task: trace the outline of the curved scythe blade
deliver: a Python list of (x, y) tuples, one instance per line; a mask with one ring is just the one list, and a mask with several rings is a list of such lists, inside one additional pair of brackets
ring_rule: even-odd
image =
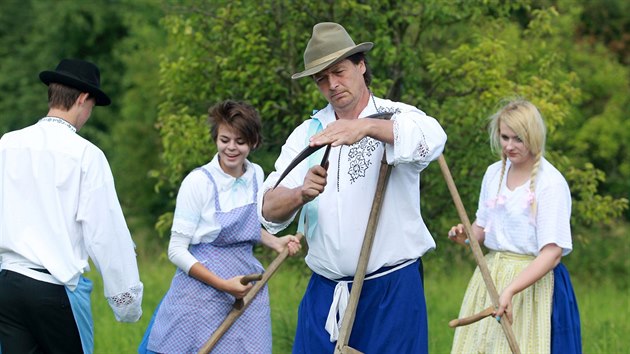
[[(275, 189), (286, 176), (301, 162), (309, 156), (325, 146), (327, 146), (327, 148), (321, 163), (321, 166), (325, 166), (324, 165), (328, 159), (328, 156), (332, 145), (323, 145), (321, 146), (316, 146), (314, 147), (308, 146), (301, 151), (291, 162), (287, 167), (280, 177), (276, 183), (273, 188)], [(387, 120), (392, 117), (393, 113), (387, 112), (382, 113), (378, 113), (370, 115), (364, 118), (383, 119)]]

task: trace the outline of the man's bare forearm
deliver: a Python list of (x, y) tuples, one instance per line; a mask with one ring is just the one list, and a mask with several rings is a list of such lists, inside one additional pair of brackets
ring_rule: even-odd
[(273, 189), (268, 190), (263, 197), (262, 216), (268, 221), (278, 223), (286, 221), (303, 205), (303, 201), (299, 187), (292, 189), (280, 186)]

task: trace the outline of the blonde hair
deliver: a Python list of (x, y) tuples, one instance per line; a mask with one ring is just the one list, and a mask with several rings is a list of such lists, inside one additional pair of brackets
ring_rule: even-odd
[[(501, 174), (497, 191), (498, 196), (505, 172), (507, 156), (502, 151), (500, 126), (502, 122), (515, 132), (534, 157), (534, 163), (531, 173), (529, 190), (533, 194), (535, 191), (535, 183), (540, 164), (541, 159), (544, 154), (546, 138), (546, 128), (542, 116), (536, 106), (526, 100), (518, 98), (510, 101), (506, 104), (490, 117), (489, 128), (488, 126), (491, 147), (493, 151), (499, 153), (502, 163)], [(536, 203), (534, 199), (531, 205), (532, 216), (536, 216)]]

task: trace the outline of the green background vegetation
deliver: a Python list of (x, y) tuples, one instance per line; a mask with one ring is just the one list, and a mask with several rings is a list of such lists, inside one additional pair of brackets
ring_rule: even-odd
[[(159, 299), (168, 287), (174, 267), (166, 259), (165, 252), (176, 193), (182, 178), (193, 168), (210, 160), (216, 151), (204, 122), (207, 108), (226, 98), (246, 100), (259, 109), (263, 118), (265, 144), (251, 158), (269, 172), (286, 136), (314, 110), (326, 104), (310, 80), (290, 80), (290, 75), (302, 69), (302, 53), (315, 23), (330, 20), (342, 23), (357, 42), (371, 41), (376, 45), (368, 55), (374, 76), (372, 89), (376, 95), (413, 104), (440, 121), (449, 136), (445, 156), (470, 217), (474, 216), (481, 179), (487, 165), (496, 159), (489, 150), (485, 120), (506, 97), (524, 96), (540, 107), (549, 128), (547, 157), (566, 177), (572, 190), (574, 251), (565, 261), (573, 277), (581, 310), (585, 353), (606, 353), (627, 351), (630, 267), (628, 192), (630, 188), (630, 70), (630, 3), (623, 0), (568, 0), (510, 1), (488, 0), (373, 0), (303, 1), (281, 0), (237, 1), (215, 0), (100, 0), (86, 1), (2, 0), (0, 18), (0, 134), (32, 124), (47, 111), (45, 86), (37, 79), (40, 71), (53, 69), (62, 57), (78, 57), (93, 61), (101, 67), (103, 88), (113, 100), (112, 106), (95, 108), (91, 120), (79, 133), (103, 148), (113, 168), (118, 194), (138, 249), (138, 258), (145, 287), (145, 315), (139, 324), (116, 324), (102, 297), (102, 289), (95, 289), (96, 348), (98, 353), (133, 352)], [(422, 213), (438, 244), (437, 251), (425, 257), (432, 352), (446, 352), (453, 334), (445, 325), (456, 313), (473, 265), (471, 255), (447, 241), (444, 232), (458, 219), (437, 163), (422, 173)], [(308, 275), (300, 256), (291, 260), (271, 282), (275, 352), (283, 353), (290, 349), (297, 305)], [(261, 258), (269, 260), (273, 255), (257, 249)], [(99, 280), (95, 270), (90, 278)]]

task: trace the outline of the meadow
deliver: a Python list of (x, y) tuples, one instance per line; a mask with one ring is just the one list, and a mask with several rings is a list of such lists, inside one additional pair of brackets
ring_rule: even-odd
[[(614, 273), (606, 276), (604, 271), (597, 273), (577, 269), (582, 263), (578, 258), (589, 260), (586, 256), (580, 257), (581, 248), (577, 248), (569, 258), (577, 258), (573, 262), (567, 262), (575, 289), (581, 316), (583, 353), (630, 353), (630, 320), (630, 296), (627, 285), (629, 279), (619, 279)], [(93, 269), (87, 276), (96, 283), (92, 296), (95, 327), (95, 354), (135, 353), (153, 312), (169, 285), (175, 268), (166, 258), (162, 247), (155, 245), (139, 251), (138, 259), (141, 277), (145, 287), (143, 306), (144, 315), (139, 322), (131, 324), (116, 322), (112, 313), (103, 296), (102, 285), (99, 275)], [(445, 268), (438, 252), (426, 255), (424, 260), (425, 278), (425, 289), (428, 307), (430, 347), (430, 353), (449, 353), (454, 330), (448, 327), (448, 322), (457, 316), (461, 300), (474, 266), (474, 260), (455, 265), (458, 269)], [(272, 316), (274, 354), (290, 353), (296, 321), (296, 312), (310, 273), (300, 258), (293, 258), (286, 261), (269, 282)], [(627, 255), (628, 243), (626, 237), (619, 237), (625, 242), (614, 249)], [(272, 254), (261, 255), (264, 265), (271, 260)]]

